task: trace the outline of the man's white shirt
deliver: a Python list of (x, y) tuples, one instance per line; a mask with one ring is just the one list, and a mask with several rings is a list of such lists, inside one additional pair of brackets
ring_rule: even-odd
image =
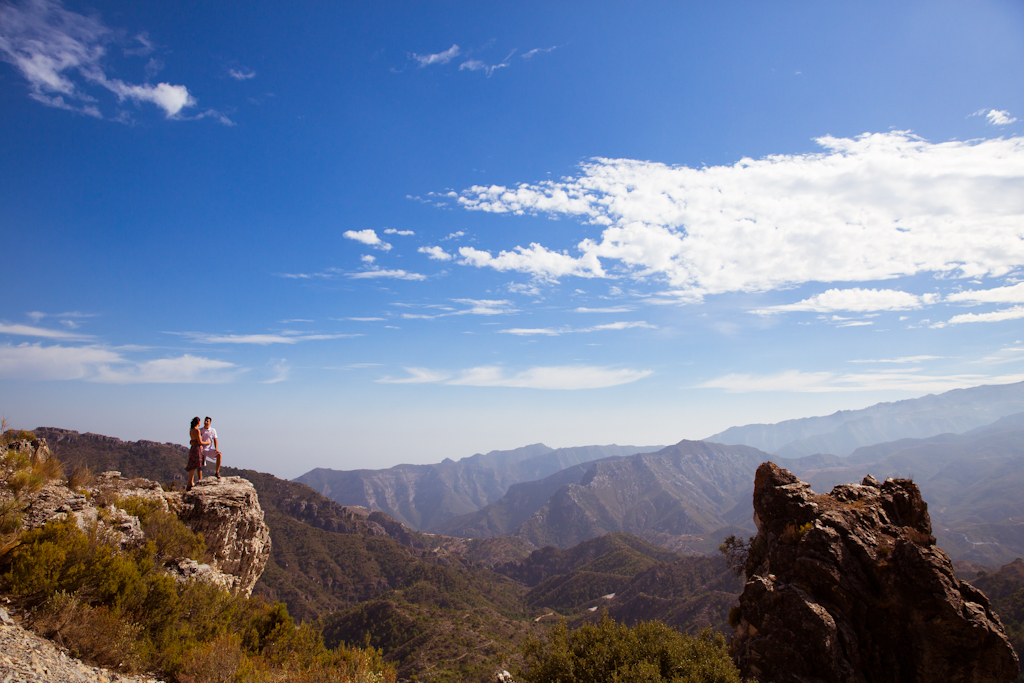
[(209, 428), (201, 428), (200, 433), (201, 441), (209, 441), (210, 445), (202, 446), (203, 453), (215, 454), (216, 449), (213, 442), (217, 439), (217, 434), (215, 428), (211, 427)]

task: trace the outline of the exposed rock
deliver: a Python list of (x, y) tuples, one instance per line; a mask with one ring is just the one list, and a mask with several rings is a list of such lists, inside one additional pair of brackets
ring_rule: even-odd
[(1020, 665), (985, 594), (956, 578), (950, 558), (936, 546), (926, 505), (913, 481), (889, 478), (881, 484), (869, 475), (858, 485), (840, 485), (827, 495), (818, 495), (791, 473), (769, 462), (757, 468), (753, 499), (758, 534), (752, 541), (745, 569), (747, 581), (740, 599), (739, 620), (731, 647), (742, 673), (764, 682), (787, 683), (913, 681), (976, 682), (1014, 681)]
[(203, 534), (207, 547), (213, 558), (211, 565), (234, 578), (231, 589), (249, 597), (269, 558), (271, 546), (270, 533), (255, 489), (249, 481), (240, 477), (225, 477), (219, 480), (213, 477), (207, 477), (196, 484), (191, 491), (182, 494), (178, 517), (195, 532)]
[(22, 439), (16, 440), (0, 448), (4, 452), (14, 452), (26, 454), (30, 455), (30, 461), (34, 464), (41, 464), (53, 457), (53, 455), (46, 439), (42, 438), (30, 439)]

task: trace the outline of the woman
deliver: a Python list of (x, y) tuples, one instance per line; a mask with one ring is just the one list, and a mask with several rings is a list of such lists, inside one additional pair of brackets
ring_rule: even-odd
[(191, 490), (194, 484), (197, 470), (198, 472), (198, 480), (201, 481), (202, 477), (202, 466), (203, 462), (202, 447), (210, 445), (212, 441), (203, 441), (198, 428), (201, 419), (197, 416), (191, 420), (190, 435), (190, 446), (189, 457), (186, 469), (188, 472), (188, 482), (186, 487), (186, 491)]

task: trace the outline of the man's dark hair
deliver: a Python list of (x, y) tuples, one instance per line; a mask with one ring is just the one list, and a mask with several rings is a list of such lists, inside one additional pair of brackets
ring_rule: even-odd
[(204, 419), (205, 420), (203, 421), (208, 420), (212, 422), (212, 418), (208, 416), (207, 415)]

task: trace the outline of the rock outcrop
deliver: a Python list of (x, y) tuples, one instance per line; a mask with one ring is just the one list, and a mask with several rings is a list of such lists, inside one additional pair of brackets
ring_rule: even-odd
[(27, 530), (41, 526), (51, 520), (72, 516), (81, 529), (96, 528), (105, 540), (122, 548), (138, 547), (147, 541), (138, 519), (116, 505), (118, 499), (139, 498), (156, 501), (164, 511), (173, 511), (194, 532), (203, 534), (210, 560), (208, 564), (185, 558), (172, 558), (164, 568), (181, 580), (201, 579), (249, 597), (270, 556), (270, 533), (254, 487), (248, 480), (238, 477), (226, 477), (221, 480), (209, 477), (188, 492), (164, 491), (159, 483), (141, 478), (128, 479), (115, 470), (97, 476), (95, 481), (75, 492), (62, 482), (53, 482), (32, 494), (23, 513), (22, 528)]
[(769, 462), (757, 469), (753, 499), (758, 534), (751, 543), (745, 567), (746, 583), (740, 600), (738, 620), (731, 648), (742, 673), (765, 683), (870, 682), (1011, 682), (1017, 677), (1020, 665), (985, 594), (956, 577), (949, 557), (936, 546), (926, 505), (913, 481), (888, 478), (883, 484), (868, 475), (860, 485), (838, 485), (827, 495), (818, 495), (791, 473)]
[(207, 477), (196, 484), (191, 491), (182, 494), (178, 517), (194, 531), (202, 533), (212, 558), (211, 564), (236, 579), (231, 587), (233, 591), (250, 595), (270, 556), (271, 544), (270, 531), (264, 520), (264, 515), (255, 489), (249, 481), (240, 477), (225, 477), (219, 480), (213, 477)]
[(0, 454), (15, 452), (29, 455), (32, 464), (42, 464), (53, 456), (46, 439), (42, 438), (36, 438), (34, 439), (22, 439), (16, 440), (4, 446), (0, 446)]

